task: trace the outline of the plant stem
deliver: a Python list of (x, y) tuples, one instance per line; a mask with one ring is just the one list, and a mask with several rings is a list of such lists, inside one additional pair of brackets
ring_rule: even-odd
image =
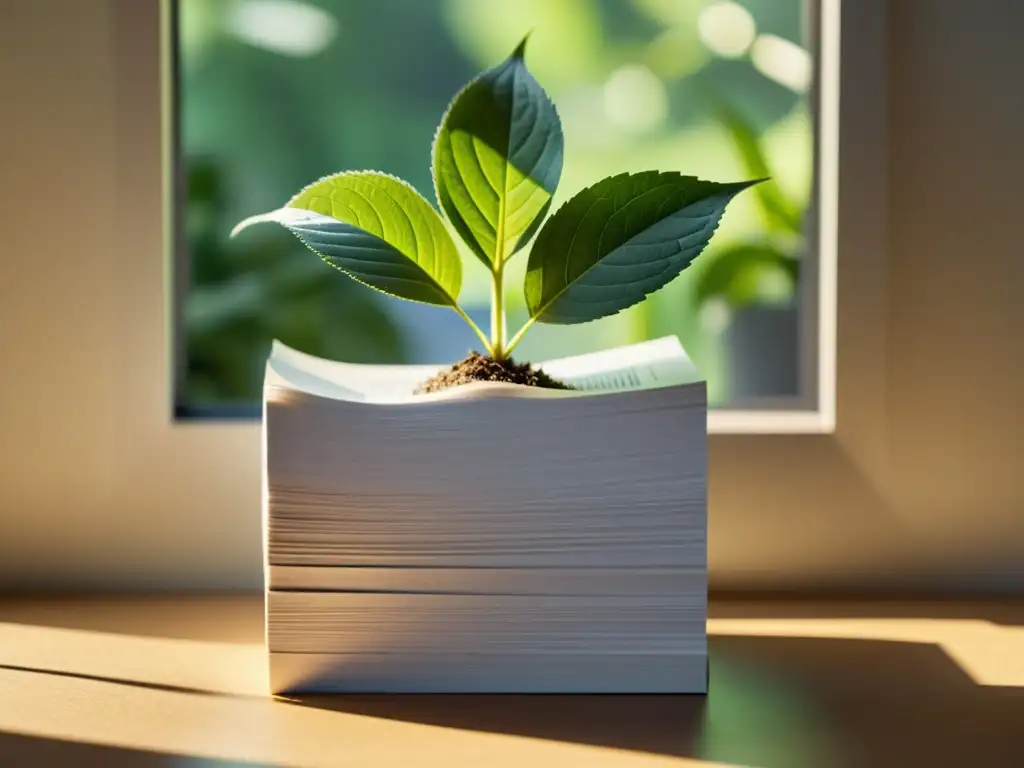
[(503, 275), (505, 259), (504, 230), (505, 208), (505, 195), (499, 195), (499, 206), (495, 242), (495, 250), (492, 266), (491, 338), (490, 354), (494, 360), (501, 361), (507, 359), (507, 351), (505, 347), (505, 319), (503, 287)]
[(491, 344), (486, 335), (479, 327), (458, 304), (454, 304), (453, 308), (465, 321), (476, 334), (483, 344), (486, 351), (493, 356), (493, 352)]
[(499, 259), (492, 273), (491, 331), (490, 354), (497, 361), (507, 359), (507, 350), (505, 346), (505, 315), (503, 291), (503, 263)]
[(505, 347), (504, 351), (506, 355), (510, 354), (513, 348), (517, 345), (524, 335), (532, 326), (536, 320), (536, 317), (531, 317), (512, 338)]

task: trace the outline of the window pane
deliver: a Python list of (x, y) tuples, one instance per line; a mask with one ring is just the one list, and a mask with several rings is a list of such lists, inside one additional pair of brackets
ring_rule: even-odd
[[(797, 395), (797, 297), (813, 176), (813, 128), (808, 99), (813, 67), (804, 35), (805, 0), (187, 0), (179, 0), (177, 11), (180, 158), (186, 183), (178, 216), (188, 263), (177, 332), (185, 334), (181, 404), (195, 408), (252, 404), (260, 397), (265, 356), (273, 338), (314, 355), (356, 362), (450, 362), (465, 355), (477, 339), (449, 310), (394, 300), (362, 287), (321, 262), (283, 230), (265, 225), (229, 242), (231, 226), (246, 216), (279, 207), (304, 184), (340, 170), (375, 169), (406, 179), (434, 202), (429, 163), (433, 133), (449, 100), (466, 81), (505, 58), (529, 29), (528, 65), (559, 107), (567, 153), (555, 207), (579, 189), (611, 174), (657, 168), (728, 182), (768, 173), (774, 180), (732, 202), (709, 249), (683, 275), (643, 304), (609, 318), (578, 326), (535, 326), (516, 350), (517, 359), (542, 359), (675, 334), (707, 377), (712, 406), (723, 406), (753, 395)], [(482, 266), (466, 253), (462, 303), (481, 325), (488, 323), (489, 281)], [(510, 332), (525, 320), (521, 283), (526, 254), (511, 261), (508, 298)]]

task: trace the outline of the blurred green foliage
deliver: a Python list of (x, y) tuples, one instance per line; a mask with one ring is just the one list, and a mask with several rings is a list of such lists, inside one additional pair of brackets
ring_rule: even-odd
[(369, 292), (322, 269), (322, 263), (305, 258), (306, 250), (281, 233), (241, 246), (224, 242), (224, 183), (215, 163), (202, 159), (191, 159), (188, 170), (187, 218), (191, 285), (183, 311), (188, 347), (184, 402), (199, 405), (223, 402), (249, 402), (259, 397), (269, 340), (279, 338), (314, 355), (337, 359), (359, 359), (371, 362), (385, 362), (402, 356), (404, 343), (397, 327)]
[[(573, 193), (607, 175), (646, 169), (681, 172), (722, 181), (751, 177), (758, 162), (770, 169), (773, 181), (731, 206), (712, 245), (687, 272), (644, 304), (607, 319), (572, 328), (535, 328), (516, 352), (526, 360), (586, 351), (667, 334), (677, 334), (706, 376), (713, 405), (726, 391), (719, 330), (701, 323), (701, 303), (722, 297), (733, 306), (792, 297), (804, 244), (802, 230), (811, 188), (812, 130), (805, 95), (771, 74), (755, 54), (764, 35), (801, 43), (801, 0), (366, 0), (178, 0), (181, 98), (179, 116), (188, 187), (184, 219), (189, 269), (180, 331), (186, 334), (183, 402), (198, 406), (252, 402), (259, 399), (266, 353), (273, 338), (318, 356), (361, 362), (439, 362), (463, 356), (475, 338), (442, 308), (398, 306), (336, 273), (275, 227), (234, 242), (227, 239), (233, 222), (280, 205), (297, 189), (333, 171), (375, 168), (402, 177), (434, 201), (428, 158), (434, 131), (449, 100), (468, 79), (500, 61), (531, 28), (530, 67), (558, 106), (568, 149), (555, 208)], [(467, 253), (462, 303), (472, 312), (489, 302), (489, 276)], [(509, 327), (518, 327), (527, 317), (521, 292), (508, 294)], [(525, 257), (511, 263), (507, 283), (521, 286)], [(747, 24), (712, 25), (713, 15), (737, 17)]]
[[(694, 294), (697, 305), (702, 306), (715, 299), (722, 299), (733, 311), (759, 303), (784, 303), (793, 300), (799, 278), (799, 257), (804, 251), (803, 208), (785, 193), (777, 183), (764, 183), (754, 188), (760, 210), (762, 227), (755, 237), (738, 241), (718, 251), (695, 284)], [(736, 109), (720, 101), (714, 101), (711, 111), (728, 133), (749, 176), (757, 178), (772, 178), (773, 170), (760, 137), (752, 124)]]

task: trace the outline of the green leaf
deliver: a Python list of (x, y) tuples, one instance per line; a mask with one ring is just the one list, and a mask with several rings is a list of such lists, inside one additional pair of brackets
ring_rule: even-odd
[[(771, 176), (767, 158), (756, 130), (741, 114), (724, 103), (716, 102), (713, 106), (713, 110), (728, 133), (740, 157), (746, 173), (754, 178), (766, 178)], [(759, 185), (756, 192), (759, 203), (769, 226), (776, 230), (798, 235), (804, 233), (799, 209), (787, 199), (776, 183)]]
[(397, 178), (371, 171), (342, 173), (324, 178), (306, 187), (281, 209), (247, 219), (235, 227), (232, 236), (252, 224), (267, 221), (276, 222), (287, 228), (327, 263), (360, 282), (394, 297), (431, 304), (457, 307), (456, 299), (461, 288), (462, 266), (456, 247), (439, 214), (413, 187)]
[(703, 271), (694, 288), (694, 294), (697, 305), (703, 304), (713, 297), (722, 297), (734, 307), (741, 307), (752, 303), (757, 299), (762, 278), (768, 272), (780, 272), (786, 275), (792, 285), (796, 284), (799, 272), (799, 262), (776, 248), (768, 244), (747, 244), (738, 245), (720, 253), (710, 265)]
[(442, 120), (433, 145), (433, 173), (437, 199), (451, 223), (476, 256), (492, 269), (504, 262), (528, 241), (545, 217), (562, 172), (563, 138), (558, 113), (540, 85), (526, 68), (523, 57), (526, 39), (503, 64), (484, 73), (456, 95)]
[(544, 224), (530, 253), (525, 282), (525, 297), (532, 318), (544, 323), (565, 324), (585, 322), (614, 314), (637, 303), (672, 280), (699, 255), (713, 234), (728, 202), (738, 193), (759, 181), (720, 184), (678, 174), (653, 172), (612, 176), (576, 194)]

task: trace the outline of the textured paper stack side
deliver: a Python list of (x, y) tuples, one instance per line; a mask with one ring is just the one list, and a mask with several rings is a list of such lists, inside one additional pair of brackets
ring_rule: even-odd
[(265, 519), (268, 639), (274, 691), (703, 692), (706, 688), (706, 404), (703, 384), (595, 396), (527, 400), (510, 397), (395, 405), (351, 403), (292, 391), (268, 392), (265, 419)]

